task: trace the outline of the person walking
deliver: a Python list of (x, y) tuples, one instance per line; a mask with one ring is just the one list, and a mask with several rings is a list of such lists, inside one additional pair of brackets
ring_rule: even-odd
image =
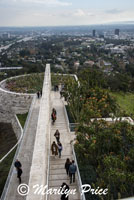
[(19, 167), (20, 169), (22, 166), (21, 162), (20, 162), (17, 158), (14, 164), (14, 165), (16, 169), (17, 171)]
[(60, 98), (62, 98), (63, 94), (62, 89), (60, 92)]
[(61, 158), (61, 152), (63, 148), (61, 142), (58, 142), (57, 146), (58, 145), (59, 158)]
[(54, 140), (51, 146), (52, 155), (56, 156), (57, 154), (58, 156), (58, 147), (55, 142)]
[(55, 107), (54, 109), (53, 107), (51, 116), (52, 120), (52, 124), (54, 124), (54, 121), (55, 123), (57, 113)]
[(40, 96), (42, 97), (42, 89), (40, 92)]
[(21, 168), (18, 168), (17, 175), (17, 176), (19, 180), (19, 184), (21, 184), (21, 176), (23, 172)]
[(17, 171), (17, 177), (19, 180), (19, 185), (21, 182), (22, 168), (21, 170), (22, 165), (20, 161), (17, 159), (14, 164), (15, 167)]
[(38, 100), (40, 97), (40, 92), (38, 90), (37, 95)]
[(69, 167), (70, 181), (70, 185), (72, 182), (72, 178), (73, 180), (74, 183), (75, 181), (75, 174), (77, 170), (77, 168), (75, 164), (74, 165), (74, 160), (72, 160), (72, 163)]
[(56, 116), (54, 112), (52, 112), (51, 116), (53, 126), (54, 125), (56, 118)]
[(69, 196), (65, 196), (68, 194), (66, 194), (69, 190), (70, 189), (68, 185), (64, 182), (63, 182), (61, 186), (62, 193), (61, 198), (61, 200), (69, 200)]
[(54, 135), (57, 141), (58, 144), (60, 140), (60, 133), (58, 129), (57, 129)]
[(71, 162), (69, 158), (67, 158), (65, 163), (65, 167), (67, 175), (69, 175), (69, 168), (71, 164)]
[(55, 115), (56, 117), (57, 113), (55, 108), (53, 108), (52, 111), (52, 113), (56, 114)]

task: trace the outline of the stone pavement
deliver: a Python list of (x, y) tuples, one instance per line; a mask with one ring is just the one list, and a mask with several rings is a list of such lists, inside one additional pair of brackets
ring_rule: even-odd
[[(70, 143), (70, 142), (72, 139), (73, 138), (68, 131), (65, 115), (64, 110), (64, 106), (62, 101), (58, 92), (51, 92), (51, 96), (52, 108), (55, 108), (57, 112), (57, 119), (54, 125), (51, 126), (51, 143), (56, 140), (54, 136), (56, 129), (58, 129), (60, 133), (60, 140), (63, 146), (63, 148), (61, 158), (52, 156), (52, 152), (50, 155), (50, 165), (49, 184), (49, 188), (57, 189), (61, 186), (63, 182), (67, 183), (69, 185), (70, 189), (77, 189), (77, 193), (75, 195), (71, 195), (69, 196), (69, 200), (80, 200), (80, 196), (78, 190), (77, 182), (78, 178), (76, 174), (76, 182), (71, 184), (70, 183), (69, 177), (66, 175), (66, 171), (64, 167), (66, 159), (69, 158), (72, 160), (73, 158), (72, 149)], [(50, 195), (48, 199), (51, 200), (60, 200), (60, 195)]]
[[(32, 161), (33, 151), (35, 139), (36, 134), (36, 130), (38, 118), (39, 111), (40, 105), (40, 99), (36, 99), (34, 104), (33, 107), (30, 119), (28, 125), (27, 129), (23, 138), (20, 150), (18, 156), (18, 158), (22, 164), (22, 168), (23, 172), (22, 177), (22, 183), (24, 183), (28, 184), (29, 179), (29, 175)], [(7, 192), (6, 200), (22, 200), (26, 199), (26, 196), (23, 197), (18, 194), (17, 189), (17, 188), (19, 184), (16, 172), (16, 170), (14, 167), (14, 172), (12, 177), (11, 178), (9, 185), (8, 194)]]

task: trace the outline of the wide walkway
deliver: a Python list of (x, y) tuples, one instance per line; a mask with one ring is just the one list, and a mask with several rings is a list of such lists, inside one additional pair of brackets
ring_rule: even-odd
[[(49, 188), (59, 188), (62, 184), (64, 182), (68, 184), (71, 190), (72, 189), (77, 189), (77, 193), (75, 195), (71, 195), (69, 196), (69, 200), (80, 200), (77, 183), (77, 174), (76, 177), (76, 182), (71, 184), (70, 183), (69, 178), (66, 174), (65, 167), (64, 169), (65, 162), (67, 158), (73, 159), (72, 149), (70, 143), (70, 142), (72, 139), (71, 135), (68, 131), (65, 115), (64, 110), (64, 106), (61, 99), (60, 100), (60, 96), (58, 92), (51, 92), (51, 96), (52, 108), (55, 108), (57, 112), (57, 119), (54, 125), (51, 126), (51, 143), (56, 140), (54, 136), (55, 131), (58, 129), (60, 133), (60, 140), (63, 146), (63, 149), (61, 158), (56, 157), (55, 159), (54, 155), (53, 157), (51, 152), (50, 159), (50, 165), (49, 184)], [(60, 196), (58, 195), (50, 195), (48, 199), (51, 200), (60, 200)]]
[[(34, 144), (35, 140), (37, 123), (39, 114), (40, 100), (41, 99), (36, 99), (34, 104), (33, 107), (30, 119), (28, 125), (27, 129), (23, 138), (21, 147), (18, 155), (18, 159), (21, 161), (22, 165), (23, 174), (22, 175), (22, 183), (24, 183), (28, 184), (29, 178), (29, 174), (31, 166), (33, 153)], [(8, 192), (6, 198), (6, 200), (23, 200), (27, 198), (25, 196), (23, 197), (17, 193), (17, 188), (19, 184), (17, 177), (16, 170), (14, 167), (14, 172), (10, 182)]]

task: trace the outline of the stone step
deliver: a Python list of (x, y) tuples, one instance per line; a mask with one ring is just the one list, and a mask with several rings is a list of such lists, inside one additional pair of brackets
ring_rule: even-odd
[(64, 165), (62, 164), (56, 164), (52, 165), (50, 162), (50, 170), (53, 169), (64, 169)]
[(71, 150), (69, 151), (64, 151), (64, 149), (61, 153), (61, 158), (59, 158), (59, 155), (56, 156), (56, 157), (53, 155), (52, 154), (51, 152), (51, 157), (52, 155), (54, 157), (55, 161), (57, 159), (58, 160), (59, 159), (64, 159), (65, 157), (70, 159), (72, 156), (73, 155)]
[(52, 129), (58, 128), (57, 129), (59, 128), (60, 130), (60, 128), (67, 131), (67, 127), (66, 124), (61, 124), (63, 125), (59, 124), (54, 124), (53, 126), (52, 124)]
[(66, 160), (68, 157), (71, 161), (73, 159), (73, 155), (71, 154), (72, 155), (67, 154), (69, 155), (62, 155), (62, 157), (60, 158), (57, 157), (56, 159), (54, 156), (50, 156), (50, 162), (53, 161), (59, 161)]
[(60, 174), (56, 175), (58, 174), (54, 175), (55, 174), (51, 175), (50, 174), (49, 179), (50, 181), (55, 180), (67, 180), (65, 179), (69, 180), (69, 176), (66, 175), (68, 174)]
[[(71, 189), (76, 189), (78, 192), (78, 186), (77, 188), (76, 184), (70, 184), (69, 187)], [(52, 190), (54, 187), (55, 189), (59, 189), (61, 185), (59, 186), (51, 186)]]
[(75, 181), (75, 183), (71, 183), (70, 185), (70, 181), (67, 177), (66, 179), (56, 180), (49, 180), (49, 187), (51, 188), (52, 187), (56, 187), (54, 186), (59, 187), (62, 185), (63, 181), (64, 182), (70, 186), (71, 185), (77, 188), (77, 185)]
[[(72, 194), (69, 195), (69, 199), (71, 200), (75, 200), (80, 199), (78, 192), (76, 190), (76, 193), (74, 195)], [(50, 200), (60, 200), (61, 199), (61, 195), (56, 194), (52, 194), (51, 196), (50, 194)]]
[(63, 126), (59, 125), (61, 126), (52, 126), (51, 129), (52, 133), (55, 129), (55, 132), (57, 128), (58, 129), (60, 133), (61, 129), (63, 132), (64, 130), (66, 134), (69, 134), (68, 131), (67, 127)]
[(53, 175), (58, 174), (56, 175), (60, 174), (64, 174), (62, 175), (66, 174), (66, 172), (64, 168), (61, 169), (57, 168), (59, 169), (55, 168), (57, 169), (50, 169), (50, 171), (49, 175), (51, 175), (55, 174)]
[(66, 159), (60, 159), (56, 161), (55, 160), (51, 160), (50, 163), (52, 165), (57, 164), (61, 164), (65, 165)]

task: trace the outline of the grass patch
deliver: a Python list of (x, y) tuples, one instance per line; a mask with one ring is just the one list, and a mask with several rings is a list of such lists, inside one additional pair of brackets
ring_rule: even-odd
[(24, 113), (26, 114), (17, 114), (17, 116), (19, 120), (22, 127), (23, 129), (27, 118), (28, 113)]
[(12, 128), (12, 125), (7, 123), (0, 123), (0, 160), (13, 146), (17, 143), (17, 139), (15, 134)]
[(0, 165), (0, 178), (1, 176), (0, 181), (0, 197), (4, 188), (5, 183), (10, 169), (12, 162), (16, 151), (16, 147), (8, 156), (8, 157), (4, 159), (4, 160)]
[(7, 81), (6, 86), (7, 89), (14, 92), (25, 93), (36, 93), (38, 91), (42, 90), (43, 83), (44, 77), (44, 73), (34, 73), (36, 74), (32, 74), (25, 76), (23, 76), (18, 78), (14, 78), (10, 80)]
[(116, 98), (118, 105), (120, 106), (121, 112), (125, 112), (127, 115), (132, 117), (133, 115), (134, 117), (134, 95), (133, 93), (129, 93), (117, 92), (119, 93), (115, 92), (110, 92), (111, 95)]
[[(5, 155), (6, 155), (11, 148), (17, 143), (17, 140), (14, 132), (12, 128), (12, 125), (7, 123), (0, 123), (0, 159)], [(16, 149), (14, 149), (8, 156), (8, 157), (4, 159), (2, 163), (0, 163), (0, 196), (2, 192), (8, 175), (10, 169), (14, 156)]]

